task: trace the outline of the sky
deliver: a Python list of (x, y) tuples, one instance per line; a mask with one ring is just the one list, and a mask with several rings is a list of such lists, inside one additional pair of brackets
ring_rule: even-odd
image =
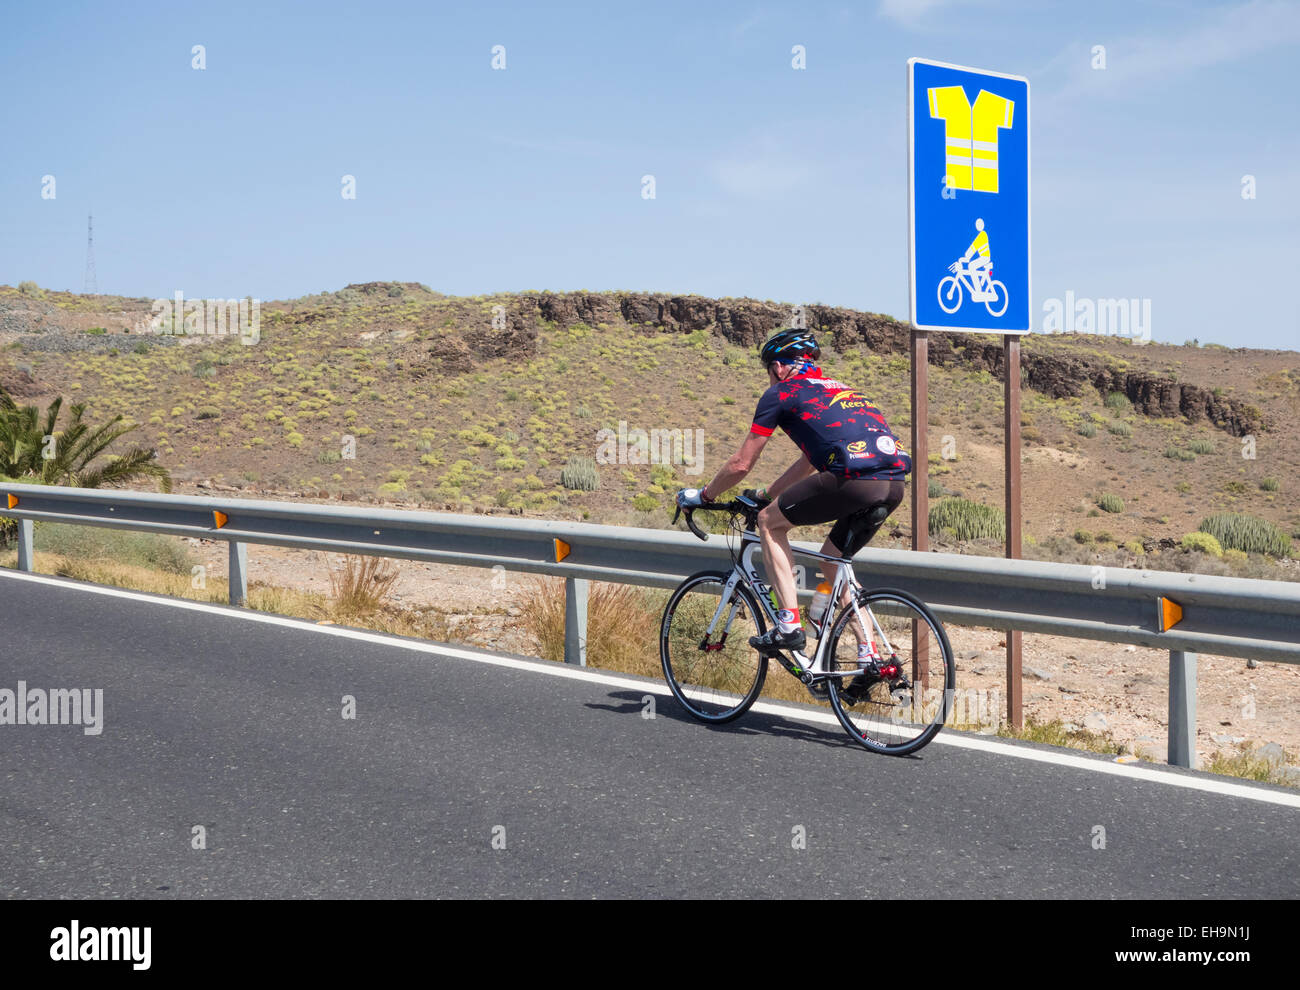
[[(859, 3), (335, 3), (55, 3), (8, 7), (0, 43), (0, 282), (82, 291), (88, 214), (93, 211), (98, 291), (131, 296), (283, 299), (373, 280), (415, 281), (454, 296), (529, 290), (630, 290), (827, 303), (908, 318), (906, 61), (915, 56), (1028, 77), (1031, 107), (1033, 308), (1038, 331), (1053, 300), (1135, 298), (1149, 305), (1152, 340), (1300, 349), (1300, 104), (1294, 79), (1300, 60), (1300, 3), (1263, 0), (1230, 3), (887, 0)], [(792, 67), (794, 45), (804, 46), (806, 68)], [(343, 176), (355, 177), (355, 199), (343, 198)], [(505, 68), (493, 69), (494, 46), (504, 46)], [(654, 176), (654, 199), (643, 197), (645, 175)]]

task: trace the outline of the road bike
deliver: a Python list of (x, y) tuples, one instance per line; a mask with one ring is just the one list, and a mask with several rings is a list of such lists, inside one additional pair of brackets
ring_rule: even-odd
[(999, 280), (991, 280), (991, 264), (985, 273), (990, 279), (985, 287), (977, 289), (976, 276), (963, 263), (962, 258), (948, 268), (954, 273), (940, 280), (937, 292), (939, 305), (945, 313), (954, 314), (963, 303), (963, 285), (970, 293), (972, 302), (983, 302), (991, 316), (1000, 317), (1007, 309), (1009, 297), (1005, 284)]
[[(855, 580), (851, 559), (792, 547), (795, 553), (837, 565), (828, 608), (811, 630), (818, 644), (810, 657), (799, 651), (774, 651), (771, 657), (806, 686), (815, 702), (829, 705), (850, 737), (872, 752), (901, 756), (919, 751), (939, 732), (952, 709), (955, 689), (955, 664), (944, 626), (924, 603), (907, 592), (885, 589), (866, 591)], [(777, 621), (775, 596), (756, 568), (755, 557), (761, 549), (756, 517), (766, 503), (748, 492), (732, 500), (676, 511), (674, 524), (684, 511), (688, 527), (699, 539), (708, 540), (693, 518), (699, 509), (728, 513), (727, 532), (741, 535), (739, 553), (729, 540), (733, 564), (731, 571), (701, 571), (685, 579), (670, 596), (660, 622), (660, 653), (665, 678), (676, 699), (695, 719), (712, 724), (728, 723), (745, 713), (756, 701), (765, 682), (768, 660), (747, 642)], [(858, 642), (872, 640), (868, 630), (875, 632), (880, 660), (858, 660)]]

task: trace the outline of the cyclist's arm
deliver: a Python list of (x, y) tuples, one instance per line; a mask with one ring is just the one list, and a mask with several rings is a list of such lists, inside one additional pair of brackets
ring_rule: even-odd
[(774, 500), (787, 489), (805, 478), (817, 473), (816, 469), (808, 460), (806, 456), (801, 455), (775, 482), (766, 489), (766, 495)]
[(723, 467), (705, 487), (710, 500), (716, 499), (720, 494), (733, 486), (745, 477), (755, 465), (769, 437), (765, 435), (751, 432), (746, 438), (739, 450), (729, 459)]

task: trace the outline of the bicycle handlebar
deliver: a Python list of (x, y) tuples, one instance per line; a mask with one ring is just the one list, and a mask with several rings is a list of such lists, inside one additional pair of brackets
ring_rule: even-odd
[[(696, 508), (717, 511), (725, 511), (739, 514), (757, 511), (764, 507), (766, 503), (761, 503), (742, 497), (725, 502), (711, 503), (702, 505)], [(703, 541), (707, 541), (709, 535), (701, 530), (694, 521), (693, 514), (696, 509), (690, 508), (684, 509), (678, 505), (673, 518), (674, 526), (684, 511), (687, 523), (692, 533)]]

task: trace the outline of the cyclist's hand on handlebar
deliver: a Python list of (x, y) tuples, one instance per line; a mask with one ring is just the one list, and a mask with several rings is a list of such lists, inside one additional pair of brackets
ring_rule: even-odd
[(701, 495), (701, 489), (690, 488), (679, 490), (676, 497), (676, 504), (679, 509), (694, 509), (699, 508), (706, 504)]
[(760, 491), (753, 489), (745, 489), (742, 494), (760, 506), (765, 506), (771, 503), (772, 498), (766, 494), (766, 489)]

